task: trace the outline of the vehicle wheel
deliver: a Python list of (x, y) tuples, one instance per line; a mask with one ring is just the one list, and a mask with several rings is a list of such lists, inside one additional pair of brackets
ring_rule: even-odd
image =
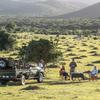
[(21, 85), (25, 85), (25, 76), (23, 75), (21, 75), (20, 81)]
[(38, 78), (37, 81), (39, 83), (43, 82), (43, 75), (44, 74), (40, 73)]

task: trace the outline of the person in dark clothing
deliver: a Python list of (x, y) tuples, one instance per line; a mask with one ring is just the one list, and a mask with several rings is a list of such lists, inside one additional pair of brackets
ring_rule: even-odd
[(68, 75), (68, 77), (69, 77), (68, 73), (66, 71), (64, 66), (63, 65), (60, 69), (59, 73), (63, 80), (63, 77), (66, 81)]
[(72, 62), (71, 61), (69, 65), (70, 69), (70, 74), (74, 72), (75, 72), (75, 67), (76, 69), (77, 65), (73, 57)]

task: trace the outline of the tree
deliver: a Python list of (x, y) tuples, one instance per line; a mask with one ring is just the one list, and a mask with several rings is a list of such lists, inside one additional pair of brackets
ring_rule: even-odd
[(56, 61), (56, 60), (60, 55), (61, 57), (61, 52), (57, 51), (54, 46), (53, 43), (52, 44), (49, 40), (41, 39), (37, 41), (33, 40), (27, 45), (29, 46), (23, 46), (20, 50), (19, 54), (24, 60), (29, 61), (37, 62), (41, 59), (44, 59), (46, 63), (54, 61)]
[(9, 34), (5, 31), (1, 30), (0, 33), (0, 50), (6, 50), (12, 47), (14, 42), (14, 40), (11, 36), (10, 34)]
[(5, 26), (5, 29), (9, 32), (14, 32), (16, 27), (16, 24), (13, 22), (9, 23)]

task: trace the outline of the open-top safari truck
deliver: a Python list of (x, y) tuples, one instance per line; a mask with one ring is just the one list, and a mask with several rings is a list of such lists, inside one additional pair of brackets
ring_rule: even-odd
[(44, 73), (43, 69), (39, 68), (40, 67), (35, 67), (29, 64), (23, 63), (22, 61), (18, 60), (13, 60), (9, 59), (11, 60), (4, 58), (0, 58), (0, 83), (2, 84), (6, 84), (10, 81), (18, 82), (18, 80), (20, 84), (24, 85), (25, 84), (25, 80), (30, 79), (36, 79), (38, 83), (39, 81), (39, 83), (42, 82), (43, 82), (44, 77)]

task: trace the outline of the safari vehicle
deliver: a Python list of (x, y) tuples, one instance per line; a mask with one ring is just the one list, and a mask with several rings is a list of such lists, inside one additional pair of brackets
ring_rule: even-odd
[(25, 85), (25, 80), (30, 79), (36, 79), (38, 83), (44, 82), (43, 81), (44, 77), (44, 73), (43, 69), (39, 68), (40, 67), (35, 67), (29, 64), (26, 64), (19, 60), (11, 60), (4, 58), (0, 58), (0, 83), (4, 85), (6, 84), (10, 81), (18, 82), (22, 85)]

